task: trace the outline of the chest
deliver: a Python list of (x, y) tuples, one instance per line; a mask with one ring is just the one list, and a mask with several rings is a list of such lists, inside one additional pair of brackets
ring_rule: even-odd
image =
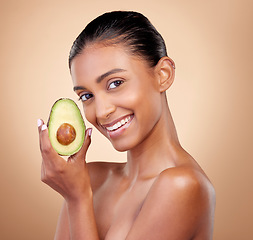
[(105, 183), (94, 194), (94, 207), (96, 220), (99, 234), (101, 239), (105, 239), (116, 240), (125, 239), (133, 224), (140, 211), (143, 204), (153, 181), (146, 181), (130, 186), (121, 182), (113, 182), (109, 181)]

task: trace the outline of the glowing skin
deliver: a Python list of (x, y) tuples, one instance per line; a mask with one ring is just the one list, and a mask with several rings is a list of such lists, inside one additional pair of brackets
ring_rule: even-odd
[(154, 75), (154, 69), (148, 67), (146, 63), (135, 57), (130, 55), (121, 47), (106, 47), (94, 46), (85, 49), (83, 53), (77, 56), (73, 61), (71, 71), (74, 85), (74, 89), (83, 102), (83, 106), (86, 119), (108, 138), (116, 149), (120, 151), (129, 150), (143, 141), (159, 120), (161, 115), (161, 94), (158, 89), (158, 83)]
[(84, 239), (92, 240), (105, 239), (117, 240), (121, 239), (132, 240), (140, 239), (161, 240), (174, 239), (211, 240), (213, 223), (215, 196), (213, 188), (205, 174), (195, 161), (180, 145), (166, 99), (165, 92), (173, 82), (174, 76), (174, 69), (169, 57), (162, 58), (154, 68), (149, 68), (145, 61), (131, 55), (122, 46), (106, 47), (94, 44), (85, 48), (82, 53), (74, 58), (71, 65), (71, 74), (73, 79), (74, 89), (82, 101), (86, 119), (108, 138), (116, 150), (123, 151), (127, 150), (127, 162), (123, 163), (107, 162), (84, 162), (91, 139), (87, 133), (83, 148), (70, 161), (61, 160), (50, 147), (46, 129), (39, 125), (43, 161), (42, 180), (66, 198), (59, 220), (55, 240)]

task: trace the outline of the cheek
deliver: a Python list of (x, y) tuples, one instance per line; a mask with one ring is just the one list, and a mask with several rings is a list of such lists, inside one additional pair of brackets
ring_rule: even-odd
[(145, 104), (143, 104), (141, 105), (142, 119), (146, 124), (151, 125), (151, 127), (158, 121), (161, 115), (161, 105), (159, 100), (159, 96), (153, 96), (147, 99), (146, 100)]
[(90, 107), (85, 107), (84, 105), (83, 109), (86, 120), (93, 125), (96, 123), (96, 119), (95, 117), (94, 110)]
[(137, 123), (137, 127), (142, 129), (143, 128), (147, 130), (153, 127), (153, 125), (157, 122), (161, 115), (162, 108), (161, 105), (161, 94), (151, 89), (148, 90), (144, 89), (146, 90), (141, 90), (135, 93), (133, 92), (129, 94), (128, 93), (127, 102), (124, 103), (127, 108), (133, 111), (136, 117)]
[(141, 90), (135, 93), (133, 93), (133, 92), (128, 95), (128, 101), (129, 105), (135, 108), (138, 108), (141, 112), (145, 113), (146, 112), (150, 114), (152, 114), (158, 107), (159, 109), (160, 101), (160, 94), (156, 92), (149, 89), (150, 90)]

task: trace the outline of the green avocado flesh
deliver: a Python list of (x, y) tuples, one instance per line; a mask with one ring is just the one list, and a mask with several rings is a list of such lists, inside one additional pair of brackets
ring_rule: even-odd
[(67, 98), (63, 98), (56, 101), (52, 107), (49, 118), (48, 125), (49, 138), (53, 147), (57, 153), (63, 156), (70, 156), (78, 152), (82, 146), (84, 141), (85, 133), (86, 128), (80, 111), (78, 107), (74, 101)]

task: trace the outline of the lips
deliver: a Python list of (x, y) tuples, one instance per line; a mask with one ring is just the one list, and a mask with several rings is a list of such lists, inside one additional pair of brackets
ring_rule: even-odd
[(117, 130), (128, 123), (129, 122), (130, 122), (133, 117), (133, 115), (129, 115), (125, 117), (124, 117), (121, 119), (116, 121), (116, 122), (109, 124), (103, 125), (103, 126), (108, 132), (112, 132)]

